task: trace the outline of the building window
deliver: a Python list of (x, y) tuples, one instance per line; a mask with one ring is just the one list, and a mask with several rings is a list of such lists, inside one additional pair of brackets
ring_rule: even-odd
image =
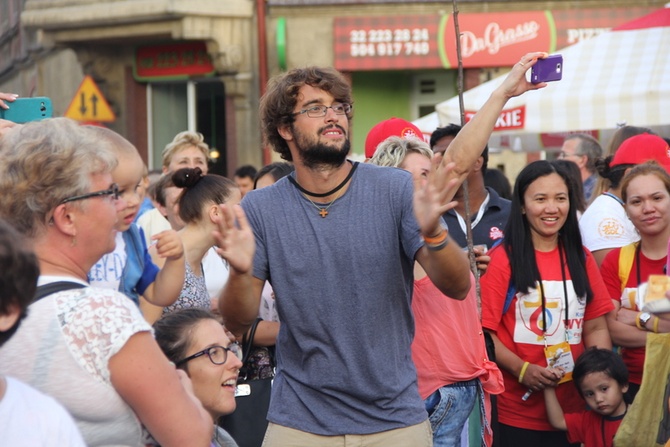
[(417, 119), (427, 115), (435, 111), (435, 105), (456, 95), (456, 90), (455, 85), (457, 72), (454, 70), (432, 70), (430, 71), (423, 71), (413, 75), (412, 84), (411, 101), (412, 119)]
[(224, 84), (218, 80), (162, 82), (148, 84), (147, 93), (148, 98), (149, 148), (149, 165), (150, 169), (162, 167), (162, 152), (166, 145), (171, 142), (176, 134), (185, 130), (196, 131), (202, 133), (210, 149), (213, 162), (210, 166), (210, 172), (225, 175), (227, 170), (226, 161), (226, 131), (225, 108), (225, 93)]

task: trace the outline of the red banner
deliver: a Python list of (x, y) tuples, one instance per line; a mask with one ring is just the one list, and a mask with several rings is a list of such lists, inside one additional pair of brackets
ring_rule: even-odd
[(540, 140), (543, 148), (549, 148), (556, 147), (560, 148), (567, 137), (574, 134), (587, 134), (593, 137), (597, 140), (599, 139), (599, 130), (589, 130), (585, 131), (564, 132), (556, 133), (540, 133)]
[[(523, 129), (525, 125), (525, 105), (511, 109), (506, 109), (501, 112), (494, 126), (494, 131), (503, 131), (508, 130)], [(466, 122), (470, 121), (476, 113), (475, 111), (465, 111), (465, 118)]]
[[(510, 66), (517, 62), (524, 53), (531, 51), (553, 52), (564, 47), (592, 37), (657, 9), (652, 7), (631, 7), (629, 8), (577, 9), (550, 11), (525, 11), (501, 13), (459, 13), (459, 27), (461, 36), (463, 66), (467, 68), (476, 67), (499, 67)], [(345, 71), (423, 69), (450, 68), (456, 67), (456, 51), (453, 15), (409, 15), (405, 16), (363, 16), (334, 18), (334, 64), (337, 69)]]
[(204, 42), (186, 42), (161, 45), (144, 46), (136, 48), (136, 54), (134, 68), (136, 79), (143, 80), (175, 78), (182, 78), (196, 75), (203, 76), (214, 74), (215, 69)]

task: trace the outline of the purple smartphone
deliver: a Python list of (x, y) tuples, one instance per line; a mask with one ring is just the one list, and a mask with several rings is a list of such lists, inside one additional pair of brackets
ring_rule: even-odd
[(561, 54), (553, 54), (544, 59), (538, 59), (538, 60), (531, 70), (531, 83), (536, 84), (543, 82), (557, 81), (562, 79), (563, 65), (563, 59)]

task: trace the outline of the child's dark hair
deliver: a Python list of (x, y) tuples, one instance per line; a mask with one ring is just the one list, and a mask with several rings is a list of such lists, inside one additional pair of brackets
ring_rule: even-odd
[(220, 204), (226, 203), (234, 190), (238, 189), (236, 184), (228, 178), (213, 174), (205, 175), (199, 167), (194, 168), (184, 168), (177, 171), (172, 174), (172, 181), (175, 186), (184, 189), (179, 198), (179, 216), (186, 224), (200, 221), (203, 217), (202, 214), (204, 206), (209, 203)]
[(622, 387), (626, 386), (629, 382), (628, 377), (629, 377), (627, 368), (620, 355), (609, 349), (600, 349), (595, 347), (591, 347), (584, 351), (577, 360), (573, 372), (573, 379), (580, 396), (584, 397), (582, 393), (581, 387), (584, 377), (588, 374), (601, 372), (612, 378)]
[[(192, 343), (193, 331), (197, 324), (204, 320), (212, 319), (218, 322), (213, 314), (208, 310), (197, 308), (188, 308), (172, 312), (166, 315), (154, 323), (153, 327), (156, 341), (163, 352), (170, 361), (176, 363), (185, 358), (187, 354), (187, 350)], [(188, 373), (188, 364), (185, 363), (179, 367)]]
[(16, 230), (3, 220), (0, 221), (0, 316), (9, 315), (13, 308), (20, 310), (20, 317), (14, 325), (4, 332), (0, 331), (0, 347), (18, 330), (20, 322), (27, 314), (28, 307), (33, 300), (36, 290), (38, 277), (40, 272), (37, 258), (28, 244)]
[(275, 182), (276, 182), (283, 177), (293, 172), (295, 169), (293, 164), (286, 162), (274, 162), (269, 164), (262, 167), (256, 174), (254, 181), (254, 189), (257, 189), (257, 184), (260, 178), (268, 174), (272, 176)]

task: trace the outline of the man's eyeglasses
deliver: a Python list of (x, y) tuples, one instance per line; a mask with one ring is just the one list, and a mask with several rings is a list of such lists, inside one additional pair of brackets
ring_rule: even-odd
[(337, 103), (330, 106), (320, 105), (316, 105), (303, 109), (298, 112), (293, 113), (292, 115), (307, 114), (308, 117), (313, 118), (318, 118), (326, 116), (328, 109), (332, 109), (337, 115), (346, 115), (350, 113), (352, 109), (353, 105), (346, 103)]
[(207, 348), (192, 355), (175, 363), (175, 366), (179, 366), (191, 360), (202, 356), (207, 355), (212, 363), (216, 365), (224, 364), (227, 360), (228, 351), (234, 354), (238, 359), (242, 360), (242, 351), (241, 346), (237, 343), (231, 343), (228, 347), (218, 346), (214, 346)]
[(65, 199), (60, 202), (63, 204), (70, 202), (82, 200), (95, 197), (104, 196), (111, 196), (115, 200), (119, 200), (119, 189), (118, 185), (114, 182), (109, 189), (89, 193), (77, 196), (70, 197)]
[(580, 157), (584, 154), (574, 153), (569, 153), (562, 151), (559, 154), (558, 158), (561, 159), (565, 159), (569, 157)]

